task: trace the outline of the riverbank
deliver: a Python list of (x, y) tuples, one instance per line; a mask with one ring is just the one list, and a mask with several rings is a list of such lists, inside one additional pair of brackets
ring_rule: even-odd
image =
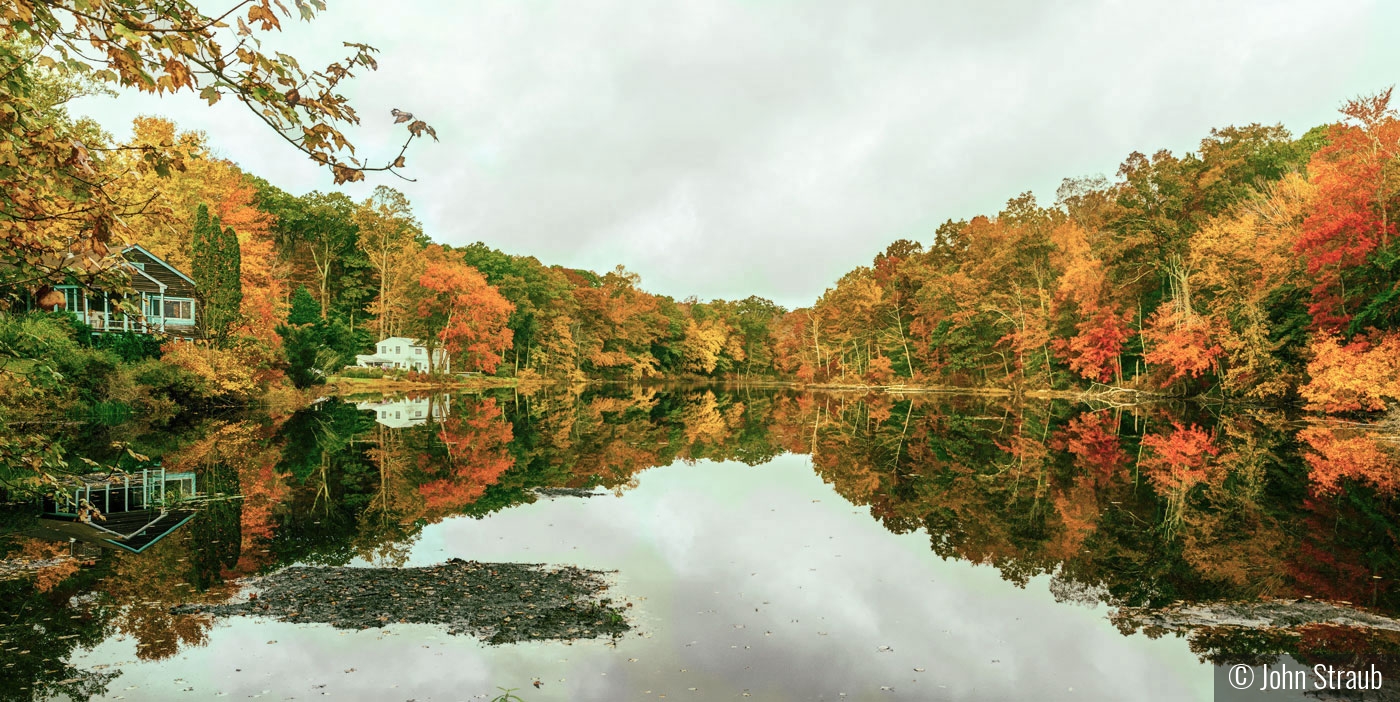
[(1172, 396), (1130, 388), (1100, 385), (1086, 389), (1034, 389), (987, 387), (972, 387), (945, 385), (889, 384), (884, 385), (832, 383), (801, 383), (791, 382), (784, 385), (800, 390), (831, 392), (847, 392), (880, 393), (897, 395), (914, 394), (937, 394), (998, 397), (1014, 397), (1034, 399), (1107, 402), (1113, 404), (1139, 404), (1166, 400), (1202, 399)]
[(320, 392), (339, 396), (375, 393), (386, 394), (417, 392), (442, 393), (504, 388), (533, 389), (552, 385), (555, 381), (545, 380), (531, 380), (521, 381), (517, 378), (507, 377), (483, 376), (446, 381), (440, 380), (412, 380), (388, 377), (378, 378), (359, 378), (339, 376), (331, 376)]

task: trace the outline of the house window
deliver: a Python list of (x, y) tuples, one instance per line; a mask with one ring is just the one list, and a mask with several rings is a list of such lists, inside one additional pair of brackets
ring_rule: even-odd
[[(165, 298), (163, 302), (163, 316), (166, 321), (180, 323), (194, 323), (194, 301), (187, 299), (179, 299)], [(162, 301), (154, 298), (151, 302), (152, 312), (160, 308)]]
[(415, 347), (414, 350), (415, 355), (422, 355), (423, 351), (424, 350), (420, 347)]
[(75, 312), (79, 310), (79, 290), (76, 288), (64, 288), (63, 291), (65, 298), (65, 308), (69, 311)]
[(401, 347), (396, 345), (394, 354), (402, 354)]

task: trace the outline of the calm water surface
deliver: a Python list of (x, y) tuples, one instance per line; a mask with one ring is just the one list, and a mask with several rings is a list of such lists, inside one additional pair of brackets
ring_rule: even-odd
[[(1389, 457), (1386, 441), (1355, 430), (1290, 424), (1283, 416), (1214, 414), (1195, 408), (1116, 409), (964, 399), (836, 396), (714, 388), (412, 399), (362, 404), (331, 401), (293, 415), (210, 419), (143, 433), (141, 453), (199, 476), (201, 492), (239, 494), (242, 499), (209, 503), (192, 521), (139, 555), (109, 548), (3, 584), (0, 664), (13, 674), (3, 699), (488, 699), (507, 686), (526, 700), (723, 699), (798, 700), (1211, 699), (1214, 663), (1389, 651), (1386, 635), (1313, 626), (1263, 630), (1234, 624), (1139, 627), (1130, 613), (1169, 611), (1174, 603), (1255, 603), (1266, 597), (1341, 600), (1387, 617), (1395, 608), (1395, 513), (1379, 466), (1360, 471), (1342, 455), (1372, 447)], [(170, 607), (189, 602), (216, 603), (243, 596), (239, 580), (298, 564), (413, 567), (454, 559), (580, 566), (609, 572), (609, 597), (623, 604), (632, 630), (616, 638), (490, 645), (425, 623), (350, 630), (257, 617), (170, 614)], [(10, 551), (63, 557), (73, 546), (36, 538), (32, 529)], [(109, 461), (102, 428), (77, 449)], [(537, 489), (562, 487), (592, 494), (539, 495)]]

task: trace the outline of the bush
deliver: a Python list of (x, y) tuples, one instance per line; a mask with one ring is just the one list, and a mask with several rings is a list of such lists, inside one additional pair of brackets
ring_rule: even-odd
[(361, 378), (372, 379), (383, 378), (385, 374), (384, 369), (353, 366), (348, 366), (339, 372), (342, 377), (351, 378)]
[(162, 358), (160, 363), (186, 371), (198, 380), (195, 398), (204, 400), (243, 401), (250, 399), (259, 388), (254, 374), (260, 363), (242, 348), (220, 349), (203, 346), (190, 342), (170, 342), (162, 347)]
[(19, 364), (32, 384), (61, 396), (74, 397), (93, 403), (102, 399), (107, 384), (117, 370), (120, 358), (110, 352), (83, 347), (77, 340), (82, 337), (82, 326), (66, 313), (41, 313), (14, 315), (0, 315), (0, 356), (32, 362)]
[(155, 336), (130, 332), (119, 333), (90, 333), (86, 335), (87, 343), (91, 348), (107, 350), (113, 353), (124, 363), (136, 363), (143, 360), (160, 357), (161, 339)]
[(202, 379), (194, 373), (182, 367), (153, 359), (142, 362), (131, 369), (131, 375), (142, 389), (144, 396), (136, 401), (150, 411), (155, 411), (159, 414), (176, 407), (192, 404), (203, 399), (205, 392)]

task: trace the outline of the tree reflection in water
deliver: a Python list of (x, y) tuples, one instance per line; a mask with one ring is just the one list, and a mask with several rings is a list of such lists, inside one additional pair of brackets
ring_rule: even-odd
[[(14, 534), (6, 540), (7, 558), (58, 561), (3, 586), (0, 665), (16, 683), (0, 691), (1, 699), (26, 699), (61, 691), (79, 699), (102, 691), (103, 677), (62, 664), (73, 650), (121, 633), (136, 639), (140, 658), (160, 659), (205, 641), (209, 618), (169, 613), (177, 604), (225, 602), (236, 590), (234, 580), (293, 564), (344, 565), (358, 558), (382, 566), (399, 565), (422, 527), (458, 515), (476, 517), (535, 500), (541, 488), (603, 488), (624, 493), (647, 468), (703, 459), (761, 465), (786, 452), (807, 455), (820, 478), (895, 534), (924, 530), (934, 554), (994, 566), (1004, 579), (1024, 586), (1034, 576), (1048, 574), (1057, 601), (1109, 604), (1122, 631), (1185, 632), (1199, 655), (1214, 661), (1257, 661), (1283, 652), (1323, 662), (1358, 651), (1400, 651), (1396, 633), (1305, 622), (1267, 630), (1238, 624), (1226, 609), (1211, 609), (1216, 622), (1187, 617), (1176, 603), (1241, 603), (1308, 598), (1348, 603), (1388, 617), (1400, 615), (1396, 488), (1400, 481), (1396, 441), (1363, 427), (1300, 422), (1271, 410), (1224, 411), (1188, 406), (1103, 407), (951, 395), (825, 394), (747, 387), (605, 387), (582, 390), (429, 398), (425, 421), (396, 428), (376, 422), (377, 414), (333, 398), (293, 414), (222, 418), (138, 435), (131, 446), (173, 468), (195, 471), (211, 492), (242, 497), (212, 502), (188, 525), (143, 554), (108, 552), (84, 568), (61, 554), (68, 549)], [(72, 454), (103, 460), (97, 442), (74, 440)]]

